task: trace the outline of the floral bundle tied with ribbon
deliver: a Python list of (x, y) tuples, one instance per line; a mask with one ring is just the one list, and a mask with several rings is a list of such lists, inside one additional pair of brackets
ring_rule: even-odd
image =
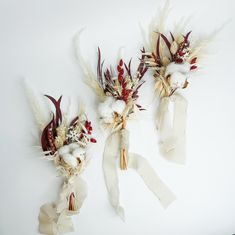
[(98, 112), (101, 124), (109, 129), (109, 135), (106, 141), (103, 156), (103, 168), (105, 181), (111, 205), (113, 206), (117, 214), (124, 220), (125, 220), (124, 210), (119, 201), (119, 192), (117, 168), (116, 160), (118, 161), (121, 170), (126, 170), (129, 168), (135, 169), (142, 178), (147, 186), (158, 198), (163, 206), (163, 207), (167, 207), (171, 202), (175, 200), (175, 196), (160, 179), (147, 161), (147, 160), (138, 154), (129, 152), (129, 133), (126, 127), (129, 119), (139, 110), (140, 111), (144, 109), (137, 103), (138, 95), (138, 91), (144, 82), (142, 78), (147, 70), (142, 58), (135, 74), (132, 74), (131, 69), (131, 60), (127, 65), (121, 58), (118, 62), (116, 70), (109, 68), (103, 69), (104, 62), (101, 59), (100, 49), (98, 49), (98, 55), (97, 78), (84, 62), (82, 64), (82, 58), (79, 53), (79, 61), (82, 66), (87, 79), (86, 81), (91, 88), (95, 91), (99, 98), (100, 102), (98, 106)]
[(55, 110), (49, 123), (42, 129), (41, 138), (41, 145), (45, 158), (52, 161), (63, 178), (64, 182), (61, 188), (59, 198), (56, 202), (51, 203), (47, 203), (41, 206), (39, 217), (39, 232), (43, 234), (53, 235), (56, 234), (61, 234), (74, 231), (74, 229), (71, 216), (78, 213), (87, 194), (87, 189), (86, 182), (79, 176), (84, 169), (88, 161), (87, 150), (90, 143), (94, 143), (97, 141), (91, 136), (92, 132), (92, 128), (91, 124), (83, 110), (79, 115), (69, 122), (68, 123), (66, 115), (62, 115), (60, 105), (62, 96), (57, 100), (50, 96), (46, 95), (47, 98), (53, 103)]
[(164, 157), (171, 161), (182, 164), (185, 163), (185, 136), (187, 108), (187, 101), (179, 92), (180, 89), (184, 89), (188, 86), (190, 77), (198, 67), (198, 60), (202, 57), (206, 45), (211, 41), (214, 36), (214, 34), (207, 36), (209, 37), (192, 42), (190, 42), (191, 31), (184, 33), (185, 22), (180, 22), (176, 27), (174, 32), (166, 31), (165, 30), (166, 17), (168, 16), (170, 10), (169, 1), (167, 2), (158, 18), (153, 20), (149, 30), (149, 41), (146, 45), (147, 52), (143, 53), (145, 65), (151, 70), (153, 71), (153, 76), (156, 81), (155, 88), (160, 98), (160, 101), (157, 112), (157, 128), (159, 132), (160, 140), (160, 150)]

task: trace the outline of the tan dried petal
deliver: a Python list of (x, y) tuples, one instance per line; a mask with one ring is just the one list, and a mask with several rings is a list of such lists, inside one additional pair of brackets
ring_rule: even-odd
[(177, 38), (177, 40), (176, 40), (178, 44), (182, 43), (184, 40), (184, 36), (183, 35), (179, 35)]
[(165, 56), (164, 58), (163, 56), (162, 62), (163, 66), (167, 66), (170, 62), (169, 58)]
[(176, 53), (178, 49), (178, 45), (176, 41), (172, 41), (174, 42), (171, 44), (170, 50), (172, 54), (176, 54)]

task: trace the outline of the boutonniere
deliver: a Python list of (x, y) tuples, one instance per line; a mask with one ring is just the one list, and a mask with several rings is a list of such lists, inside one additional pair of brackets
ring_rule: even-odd
[(45, 159), (50, 160), (55, 166), (63, 180), (64, 181), (59, 194), (58, 200), (52, 203), (47, 203), (41, 206), (39, 216), (39, 232), (45, 234), (58, 234), (74, 231), (71, 216), (78, 213), (87, 194), (87, 189), (86, 182), (79, 176), (85, 168), (89, 159), (87, 152), (89, 145), (96, 142), (92, 135), (92, 125), (84, 111), (81, 110), (79, 114), (71, 120), (67, 119), (66, 115), (63, 115), (60, 107), (62, 96), (57, 100), (50, 96), (46, 95), (47, 98), (53, 103), (55, 110), (52, 114), (51, 120), (47, 124), (40, 123), (41, 127), (43, 126), (41, 133), (41, 146)]
[(111, 67), (104, 68), (104, 61), (102, 61), (100, 49), (98, 49), (97, 76), (90, 70), (88, 65), (81, 63), (83, 60), (80, 54), (78, 56), (85, 75), (87, 84), (93, 89), (99, 98), (99, 102), (97, 110), (101, 124), (109, 129), (109, 135), (106, 141), (103, 156), (103, 168), (106, 185), (111, 205), (113, 206), (117, 214), (124, 220), (125, 217), (124, 210), (119, 201), (119, 192), (117, 166), (116, 162), (118, 159), (120, 170), (126, 170), (129, 168), (136, 170), (138, 174), (142, 177), (145, 183), (152, 192), (157, 196), (164, 207), (168, 206), (175, 198), (174, 195), (160, 179), (147, 161), (147, 160), (138, 154), (129, 152), (129, 132), (127, 129), (127, 125), (133, 115), (136, 115), (138, 111), (142, 111), (144, 108), (139, 104), (138, 97), (138, 92), (144, 82), (143, 77), (147, 70), (142, 57), (138, 66), (136, 72), (132, 72), (130, 60), (127, 64), (121, 58), (115, 67)]
[(182, 89), (186, 89), (188, 86), (193, 75), (198, 69), (198, 65), (207, 45), (213, 38), (213, 34), (200, 40), (193, 40), (193, 31), (184, 31), (182, 25), (177, 25), (175, 32), (172, 32), (165, 29), (166, 18), (169, 12), (169, 3), (168, 0), (157, 20), (155, 19), (150, 26), (149, 39), (148, 45), (146, 45), (147, 51), (142, 54), (144, 57), (144, 63), (152, 73), (155, 81), (155, 89), (160, 100), (157, 112), (157, 128), (159, 132), (160, 140), (160, 150), (164, 157), (171, 161), (179, 163), (185, 163), (185, 132), (186, 126), (187, 100), (180, 94)]

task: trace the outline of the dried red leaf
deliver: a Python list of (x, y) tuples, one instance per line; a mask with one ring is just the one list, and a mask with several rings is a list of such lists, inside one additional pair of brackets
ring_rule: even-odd
[(181, 58), (176, 58), (175, 61), (177, 63), (183, 63), (183, 59)]
[(169, 41), (165, 35), (164, 34), (160, 34), (163, 39), (169, 50), (170, 52), (171, 45)]
[(184, 38), (184, 42), (186, 42), (187, 44), (189, 36), (190, 35), (192, 31), (189, 31)]
[[(56, 148), (53, 142), (54, 136), (54, 134), (53, 133), (55, 120), (54, 119), (54, 114), (51, 120), (47, 125), (42, 132), (41, 137), (41, 144), (43, 151), (51, 151), (51, 152), (53, 155), (56, 150)], [(48, 135), (49, 133), (49, 137)], [(50, 137), (50, 141), (49, 139)]]
[(58, 124), (62, 122), (62, 113), (60, 108), (60, 104), (62, 99), (62, 96), (59, 96), (61, 97), (57, 100), (52, 97), (53, 96), (45, 95), (48, 99), (50, 99), (53, 104), (54, 104), (56, 112), (55, 115), (56, 113), (55, 118), (55, 124), (57, 128), (60, 125)]
[(198, 66), (194, 65), (190, 67), (190, 70), (194, 70), (198, 68), (196, 67)]
[(179, 56), (184, 56), (185, 54), (185, 52), (181, 51), (178, 52)]
[(197, 60), (197, 57), (196, 57), (192, 59), (190, 63), (191, 64), (195, 64)]
[(91, 137), (90, 142), (95, 143), (97, 142), (96, 139), (92, 138)]

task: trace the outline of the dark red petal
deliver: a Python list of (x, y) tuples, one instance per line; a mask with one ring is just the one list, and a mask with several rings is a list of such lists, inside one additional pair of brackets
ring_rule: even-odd
[(198, 69), (196, 68), (198, 67), (194, 65), (190, 67), (190, 70)]
[(180, 51), (177, 53), (181, 56), (185, 55), (185, 52), (181, 51)]
[(95, 143), (97, 142), (96, 139), (92, 138), (91, 137), (90, 142)]
[(197, 57), (196, 57), (192, 59), (190, 63), (191, 64), (195, 64), (197, 60)]

